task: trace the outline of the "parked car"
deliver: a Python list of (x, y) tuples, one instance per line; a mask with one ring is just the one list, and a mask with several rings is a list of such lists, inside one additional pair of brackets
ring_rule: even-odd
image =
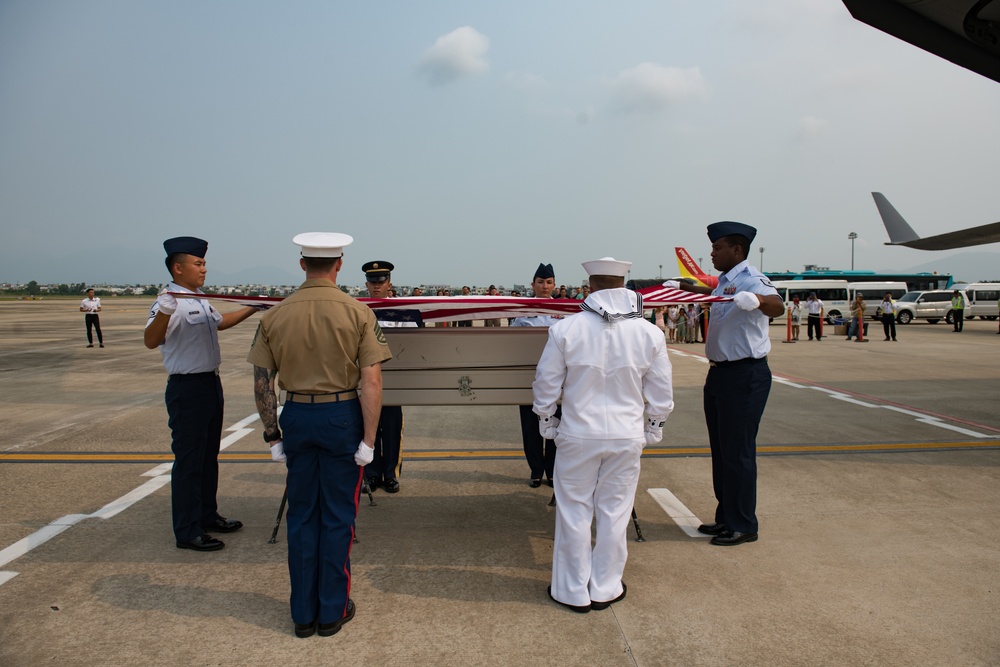
[[(954, 315), (951, 305), (955, 290), (929, 290), (909, 292), (900, 297), (896, 303), (896, 320), (901, 324), (908, 324), (914, 319), (924, 319), (933, 325), (943, 319), (949, 323), (953, 323)], [(961, 295), (965, 302), (965, 311), (969, 313), (969, 303), (965, 292), (960, 290)]]

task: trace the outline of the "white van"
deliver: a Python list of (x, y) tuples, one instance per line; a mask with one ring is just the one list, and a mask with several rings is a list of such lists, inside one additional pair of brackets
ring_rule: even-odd
[(894, 302), (909, 291), (906, 283), (902, 282), (853, 282), (848, 284), (848, 297), (851, 302), (859, 292), (866, 303), (865, 316), (880, 320), (881, 312), (879, 306), (886, 293), (890, 293)]
[(971, 319), (977, 316), (983, 319), (996, 320), (998, 316), (998, 300), (1000, 300), (1000, 283), (970, 283), (963, 288), (967, 296), (968, 304), (965, 314), (966, 318)]
[(795, 297), (800, 298), (800, 304), (803, 308), (803, 325), (804, 327), (807, 315), (806, 303), (810, 294), (814, 292), (824, 305), (824, 315), (827, 322), (840, 318), (850, 318), (850, 299), (848, 295), (848, 284), (846, 280), (790, 280), (788, 281), (773, 281), (772, 283), (785, 303), (785, 314), (773, 319), (777, 321), (784, 321)]

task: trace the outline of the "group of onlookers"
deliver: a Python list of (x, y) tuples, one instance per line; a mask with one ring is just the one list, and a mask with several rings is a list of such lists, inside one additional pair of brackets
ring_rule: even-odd
[(655, 308), (653, 314), (653, 321), (656, 326), (665, 332), (668, 342), (685, 343), (704, 343), (710, 311), (708, 305), (692, 304), (686, 305), (672, 305), (665, 308)]

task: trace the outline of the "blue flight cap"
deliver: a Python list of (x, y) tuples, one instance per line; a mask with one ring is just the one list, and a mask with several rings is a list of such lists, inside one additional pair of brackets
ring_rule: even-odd
[(540, 263), (534, 274), (533, 279), (539, 278), (543, 279), (554, 278), (554, 271), (552, 265), (548, 264)]
[(743, 223), (730, 221), (720, 221), (707, 226), (707, 233), (711, 243), (723, 237), (734, 235), (740, 235), (745, 237), (752, 242), (758, 231), (753, 227)]
[(163, 242), (163, 246), (168, 256), (177, 253), (182, 253), (192, 255), (200, 258), (204, 258), (207, 252), (208, 245), (207, 241), (194, 237), (189, 237), (188, 236), (171, 238)]

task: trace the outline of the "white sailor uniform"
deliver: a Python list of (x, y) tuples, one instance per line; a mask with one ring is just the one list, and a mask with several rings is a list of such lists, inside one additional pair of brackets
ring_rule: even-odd
[[(554, 416), (557, 402), (562, 395), (562, 417), (555, 440), (559, 451), (555, 466), (556, 523), (551, 588), (551, 598), (568, 605), (589, 606), (592, 601), (609, 601), (623, 594), (621, 578), (627, 558), (627, 528), (639, 476), (641, 455), (644, 445), (644, 414), (665, 417), (673, 408), (671, 369), (663, 333), (642, 317), (641, 297), (629, 290), (622, 288), (596, 291), (584, 301), (583, 311), (552, 325), (533, 383), (535, 413), (544, 418)], [(591, 549), (591, 523), (596, 512), (596, 541)]]

